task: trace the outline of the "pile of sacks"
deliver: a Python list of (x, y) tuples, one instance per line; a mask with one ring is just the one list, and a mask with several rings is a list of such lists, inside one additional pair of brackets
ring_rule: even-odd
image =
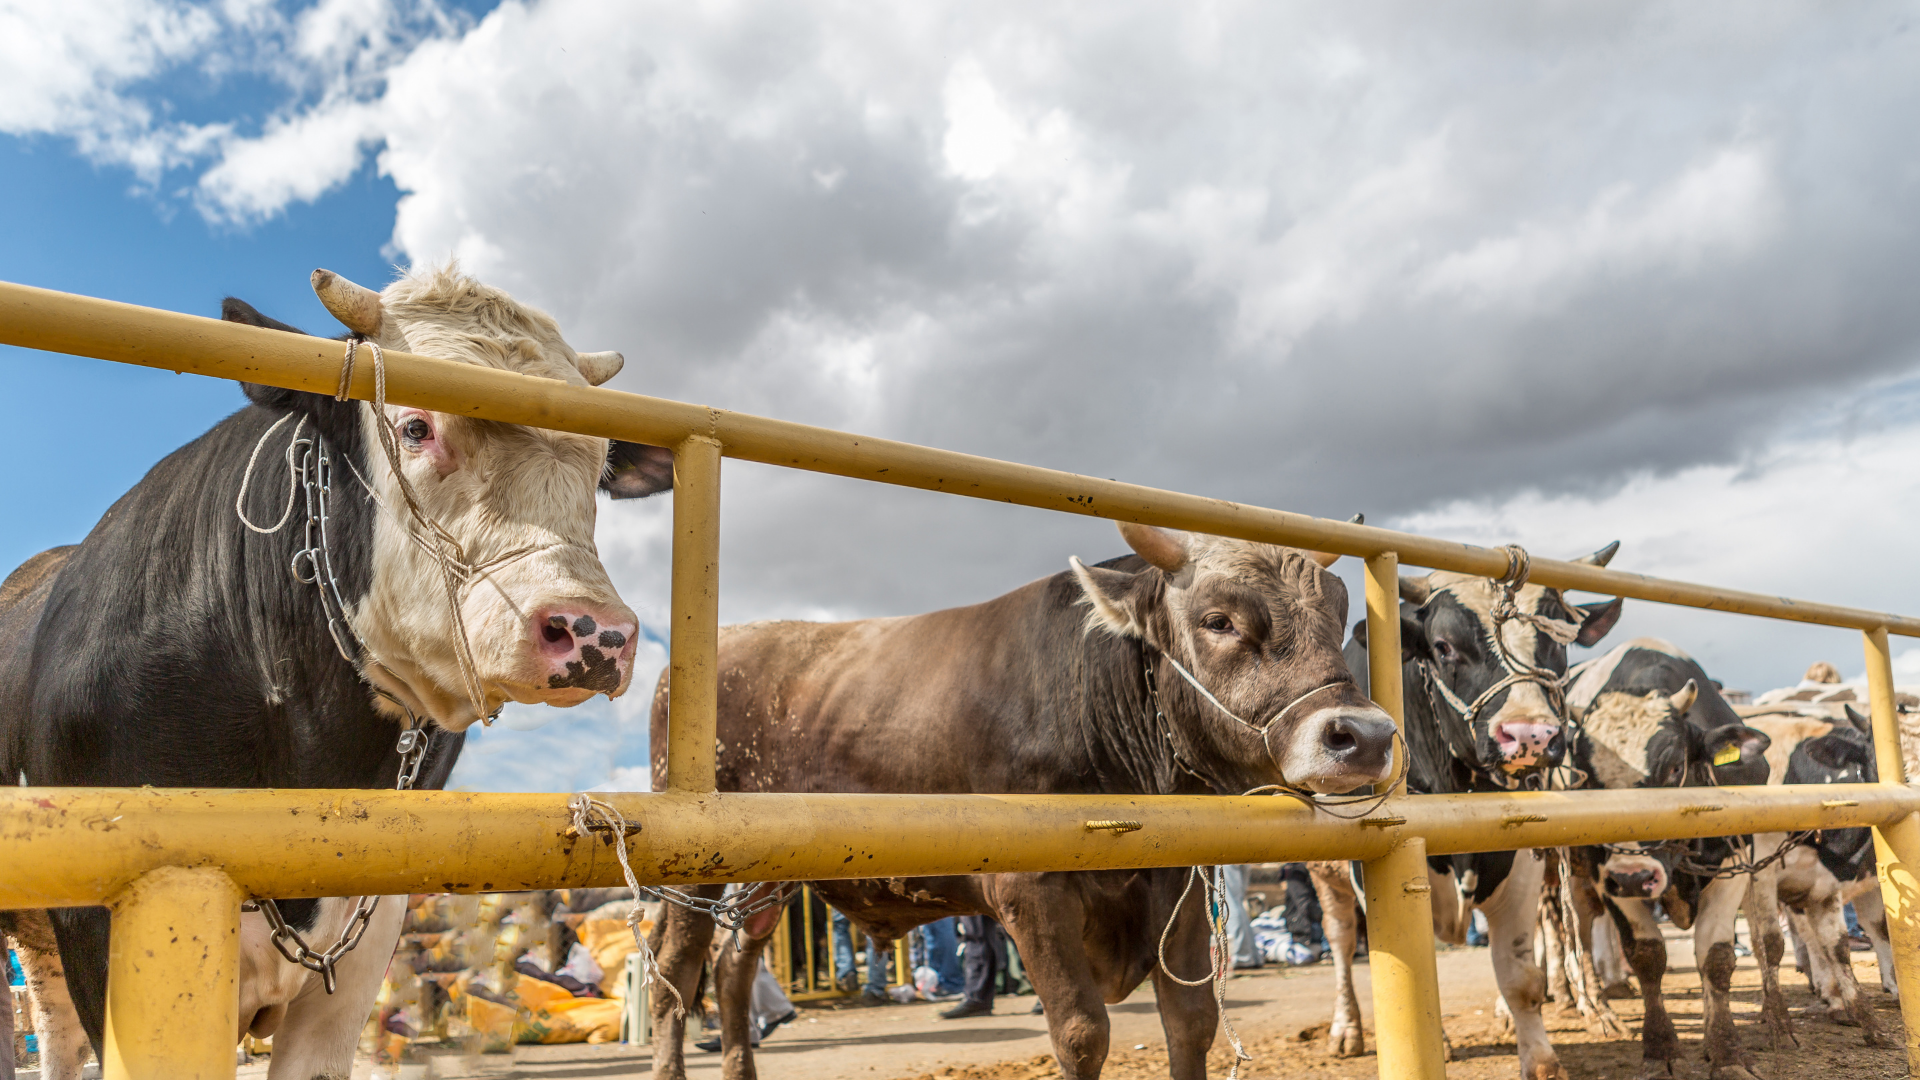
[[(398, 1064), (430, 1046), (480, 1053), (506, 1052), (515, 1043), (608, 1042), (618, 1040), (624, 1007), (626, 957), (637, 949), (626, 920), (633, 902), (626, 890), (556, 890), (471, 896), (433, 894), (410, 896), (404, 931), (362, 1046), (379, 1063)], [(648, 932), (658, 911), (648, 911), (641, 932)]]

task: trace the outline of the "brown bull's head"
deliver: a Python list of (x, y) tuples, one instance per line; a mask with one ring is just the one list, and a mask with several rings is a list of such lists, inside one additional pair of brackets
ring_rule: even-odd
[(1319, 792), (1343, 792), (1388, 778), (1394, 770), (1393, 721), (1358, 690), (1339, 652), (1348, 599), (1342, 581), (1325, 569), (1335, 557), (1283, 547), (1197, 534), (1179, 534), (1144, 525), (1122, 524), (1122, 536), (1150, 566), (1136, 573), (1071, 563), (1090, 605), (1089, 632), (1110, 633), (1139, 640), (1149, 647), (1147, 662), (1176, 752), (1218, 789), (1237, 791), (1279, 782)]

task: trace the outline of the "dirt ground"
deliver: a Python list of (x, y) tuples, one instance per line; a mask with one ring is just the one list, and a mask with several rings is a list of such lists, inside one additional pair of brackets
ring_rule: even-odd
[[(1043, 1017), (1030, 1014), (1033, 997), (1000, 998), (993, 1016), (964, 1021), (939, 1021), (935, 1004), (872, 1007), (820, 1002), (802, 1007), (800, 1019), (769, 1038), (757, 1056), (758, 1072), (769, 1080), (1042, 1080), (1057, 1076)], [(1228, 985), (1228, 1011), (1254, 1060), (1241, 1066), (1241, 1077), (1370, 1080), (1377, 1075), (1366, 966), (1357, 968), (1360, 994), (1368, 1020), (1368, 1055), (1340, 1061), (1326, 1057), (1321, 1046), (1333, 991), (1330, 967), (1324, 965), (1245, 972)], [(1854, 966), (1881, 1026), (1881, 1047), (1865, 1047), (1859, 1029), (1844, 1028), (1805, 1012), (1815, 1003), (1804, 978), (1787, 965), (1782, 980), (1795, 1013), (1800, 1047), (1772, 1048), (1758, 1020), (1758, 970), (1751, 958), (1742, 957), (1735, 976), (1735, 1019), (1757, 1074), (1767, 1080), (1890, 1080), (1907, 1076), (1899, 1012), (1880, 986), (1871, 953), (1858, 953)], [(1513, 1043), (1494, 1028), (1492, 1009), (1496, 993), (1485, 949), (1443, 949), (1438, 958), (1446, 1030), (1454, 1055), (1447, 1074), (1456, 1080), (1510, 1080), (1519, 1074)], [(518, 1047), (513, 1055), (439, 1060), (410, 1070), (397, 1080), (452, 1080), (456, 1078), (605, 1080), (648, 1075), (651, 1055), (643, 1046)], [(1150, 988), (1111, 1008), (1112, 1049), (1104, 1075), (1109, 1080), (1159, 1080), (1167, 1075), (1164, 1045)], [(1639, 1074), (1640, 1054), (1637, 1038), (1607, 1041), (1589, 1035), (1576, 1014), (1563, 1015), (1550, 1003), (1547, 1017), (1554, 1044), (1574, 1080), (1631, 1080)], [(1676, 1078), (1706, 1080), (1707, 1070), (1701, 1052), (1699, 985), (1689, 936), (1670, 932), (1667, 1000), (1685, 1049)], [(719, 1055), (689, 1050), (689, 1080), (719, 1080)], [(1215, 1079), (1227, 1076), (1232, 1052), (1221, 1037), (1209, 1063)], [(1629, 1030), (1637, 1032), (1642, 1010), (1637, 999), (1612, 1003)], [(355, 1070), (356, 1080), (371, 1080), (374, 1072), (365, 1064)]]

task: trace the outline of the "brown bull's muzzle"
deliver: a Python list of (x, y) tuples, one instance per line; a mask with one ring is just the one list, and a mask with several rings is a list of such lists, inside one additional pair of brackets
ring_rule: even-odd
[(1342, 793), (1390, 779), (1395, 770), (1395, 723), (1379, 708), (1369, 705), (1331, 705), (1307, 715), (1296, 726), (1278, 760), (1286, 782), (1319, 793)]

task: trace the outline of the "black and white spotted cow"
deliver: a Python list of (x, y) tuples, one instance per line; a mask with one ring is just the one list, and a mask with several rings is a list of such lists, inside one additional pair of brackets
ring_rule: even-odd
[[(1410, 789), (1427, 794), (1545, 787), (1550, 770), (1561, 764), (1568, 743), (1560, 682), (1566, 671), (1568, 645), (1593, 646), (1618, 622), (1620, 599), (1571, 606), (1558, 591), (1529, 584), (1509, 595), (1492, 580), (1451, 573), (1401, 578), (1402, 672)], [(1532, 853), (1497, 852), (1432, 858), (1429, 865), (1436, 936), (1452, 944), (1464, 943), (1474, 908), (1486, 914), (1496, 981), (1514, 1021), (1521, 1075), (1530, 1080), (1553, 1080), (1566, 1076), (1548, 1039), (1541, 1012), (1546, 982), (1531, 953), (1544, 877), (1544, 863)], [(1323, 906), (1323, 920), (1336, 968), (1335, 1011), (1327, 1048), (1336, 1056), (1355, 1056), (1365, 1049), (1352, 973), (1358, 895), (1345, 863), (1317, 863), (1310, 867)], [(1364, 621), (1345, 651), (1349, 666), (1365, 689), (1369, 675)], [(1618, 547), (1611, 545), (1581, 561), (1603, 566)]]
[[(1899, 991), (1869, 829), (1826, 829), (1792, 850), (1756, 878), (1754, 893), (1776, 901), (1786, 914), (1794, 934), (1799, 963), (1831, 1022), (1862, 1027), (1870, 1045), (1878, 1040), (1877, 1024), (1854, 975), (1843, 915), (1845, 904), (1852, 903), (1878, 960), (1883, 988), (1897, 999)], [(1775, 783), (1810, 784), (1878, 782), (1870, 719), (1843, 702), (1796, 702), (1748, 717), (1746, 722), (1769, 733), (1774, 741)], [(1785, 833), (1756, 836), (1756, 852), (1769, 855), (1787, 841)], [(1911, 705), (1903, 701), (1903, 742), (1908, 728)], [(1768, 954), (1775, 968), (1781, 957)]]
[[(660, 450), (431, 412), (248, 385), (249, 405), (160, 462), (110, 509), (81, 543), (36, 555), (0, 584), (0, 776), (31, 785), (241, 788), (376, 788), (396, 785), (402, 724), (413, 716), (431, 733), (416, 787), (442, 787), (470, 725), (510, 700), (566, 706), (627, 689), (637, 620), (611, 584), (594, 548), (595, 488), (634, 497), (670, 486), (670, 455)], [(602, 383), (620, 368), (618, 353), (575, 353), (549, 317), (451, 269), (410, 273), (378, 294), (321, 271), (314, 284), (328, 308), (357, 334), (388, 348), (581, 385)], [(336, 994), (274, 952), (261, 914), (243, 915), (239, 1031), (276, 1037), (270, 1076), (290, 1080), (349, 1076), (356, 1042), (399, 934), (405, 904), (388, 897), (357, 948), (340, 962)], [(101, 907), (0, 913), (29, 974), (47, 1078), (75, 1078), (88, 1048), (101, 1049), (110, 922)], [(283, 915), (322, 949), (336, 938), (360, 898), (280, 900)], [(429, 535), (407, 512), (402, 476), (426, 519), (457, 543), (462, 576), (451, 601)], [(298, 332), (230, 299), (224, 317), (269, 330)], [(456, 604), (472, 663), (460, 660)]]
[[(1769, 736), (1744, 724), (1697, 663), (1675, 646), (1657, 639), (1640, 637), (1574, 669), (1566, 696), (1576, 724), (1571, 763), (1591, 787), (1612, 788), (1751, 785), (1767, 783)], [(1642, 1078), (1672, 1076), (1679, 1053), (1678, 1035), (1660, 994), (1668, 955), (1653, 908), (1658, 902), (1677, 928), (1693, 930), (1696, 964), (1702, 976), (1707, 1054), (1715, 1078), (1752, 1078), (1733, 1026), (1729, 996), (1735, 963), (1734, 924), (1748, 893), (1748, 873), (1723, 873), (1723, 867), (1741, 864), (1751, 849), (1749, 837), (1723, 837), (1668, 843), (1624, 844), (1593, 850), (1575, 865), (1596, 867), (1598, 891), (1617, 931), (1644, 1000)], [(1786, 1013), (1776, 978), (1763, 988), (1763, 1014), (1784, 1030)], [(1759, 949), (1777, 956), (1783, 947), (1777, 918), (1764, 922), (1748, 912), (1761, 937)], [(1570, 882), (1584, 913), (1590, 913), (1596, 882)]]

